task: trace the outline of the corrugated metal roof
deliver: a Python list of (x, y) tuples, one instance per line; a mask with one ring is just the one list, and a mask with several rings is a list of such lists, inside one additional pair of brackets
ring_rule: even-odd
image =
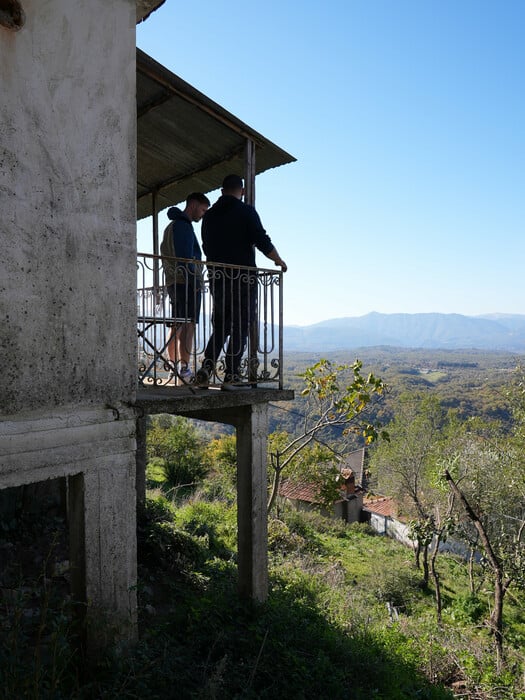
[(166, 0), (136, 0), (136, 20), (137, 24), (147, 19), (151, 13), (163, 4)]
[(137, 48), (137, 218), (141, 219), (152, 214), (152, 192), (157, 190), (157, 210), (184, 201), (188, 193), (195, 191), (209, 192), (220, 187), (225, 174), (234, 173), (245, 176), (245, 148), (248, 138), (256, 144), (256, 174), (284, 164), (294, 162), (295, 158), (251, 128), (143, 52)]

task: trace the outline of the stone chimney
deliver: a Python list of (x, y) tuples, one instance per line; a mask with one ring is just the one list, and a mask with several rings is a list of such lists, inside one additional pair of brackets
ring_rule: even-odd
[(348, 468), (341, 468), (341, 476), (343, 480), (343, 484), (342, 488), (344, 496), (347, 498), (355, 493), (356, 489), (355, 479), (355, 475), (352, 469)]

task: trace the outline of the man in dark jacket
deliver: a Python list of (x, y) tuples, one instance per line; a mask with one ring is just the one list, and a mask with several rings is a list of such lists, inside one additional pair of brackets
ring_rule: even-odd
[(172, 305), (172, 317), (186, 320), (175, 323), (171, 330), (167, 349), (169, 358), (174, 368), (169, 379), (179, 379), (186, 383), (191, 380), (193, 375), (190, 366), (190, 357), (193, 346), (195, 327), (200, 314), (201, 298), (201, 283), (202, 271), (200, 266), (190, 262), (175, 261), (175, 257), (200, 261), (202, 257), (201, 250), (193, 228), (193, 222), (199, 222), (210, 205), (208, 198), (202, 193), (195, 192), (187, 196), (185, 210), (172, 206), (167, 213), (171, 223), (165, 228), (161, 249), (166, 285)]
[[(229, 175), (223, 180), (222, 195), (204, 216), (201, 230), (204, 251), (206, 255), (214, 303), (213, 318), (213, 331), (205, 350), (203, 366), (196, 376), (197, 384), (206, 385), (228, 337), (228, 346), (225, 352), (225, 371), (223, 388), (229, 388), (239, 383), (241, 359), (245, 350), (250, 323), (256, 319), (257, 279), (255, 274), (246, 268), (256, 268), (255, 247), (284, 270), (288, 269), (267, 234), (255, 209), (242, 202), (244, 191), (242, 178), (236, 175)], [(240, 266), (238, 268), (225, 268), (208, 264), (214, 262)]]

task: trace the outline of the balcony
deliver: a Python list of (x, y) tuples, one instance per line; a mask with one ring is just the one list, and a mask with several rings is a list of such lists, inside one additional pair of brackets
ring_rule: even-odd
[[(139, 253), (137, 264), (137, 361), (139, 389), (170, 387), (173, 391), (197, 393), (204, 389), (283, 389), (283, 284), (282, 271), (243, 267), (175, 258), (162, 260), (160, 256)], [(204, 360), (204, 352), (213, 333), (213, 357), (206, 360), (207, 380), (204, 384), (195, 380)], [(165, 268), (172, 279), (177, 278), (177, 284), (172, 285), (170, 300)], [(232, 377), (232, 362), (235, 369)]]
[[(267, 532), (267, 490), (266, 457), (270, 404), (294, 399), (294, 391), (283, 389), (283, 279), (280, 271), (196, 263), (195, 273), (201, 281), (201, 302), (193, 341), (182, 344), (187, 360), (173, 354), (170, 336), (179, 329), (180, 333), (192, 318), (191, 305), (196, 299), (192, 284), (183, 277), (189, 261), (174, 259), (181, 266), (182, 286), (175, 290), (175, 315), (167, 292), (159, 249), (159, 212), (185, 199), (191, 191), (213, 192), (219, 188), (225, 176), (232, 173), (244, 174), (246, 203), (255, 206), (255, 179), (258, 174), (295, 161), (293, 157), (142, 52), (137, 49), (137, 219), (152, 217), (152, 255), (139, 254), (137, 270), (137, 362), (138, 383), (135, 405), (138, 417), (136, 431), (137, 453), (136, 488), (139, 507), (144, 503), (146, 490), (145, 474), (147, 461), (146, 439), (148, 416), (163, 413), (226, 424), (235, 428), (237, 440), (238, 582), (240, 595), (264, 602), (268, 593)], [(201, 365), (206, 347), (220, 320), (215, 314), (215, 328), (212, 323), (215, 304), (223, 312), (223, 305), (251, 296), (255, 300), (247, 306), (247, 341), (234, 382), (225, 382), (228, 358), (228, 344), (222, 344), (209, 373), (208, 390), (203, 390), (182, 371), (187, 367), (194, 376)], [(225, 321), (220, 333), (232, 330)], [(240, 386), (241, 390), (226, 391), (221, 388)]]

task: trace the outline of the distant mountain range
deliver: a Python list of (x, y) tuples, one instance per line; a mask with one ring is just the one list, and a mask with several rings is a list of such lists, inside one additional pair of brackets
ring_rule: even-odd
[(384, 314), (373, 312), (363, 316), (332, 319), (307, 326), (284, 326), (284, 346), (287, 351), (306, 351), (321, 352), (361, 347), (388, 346), (405, 348), (494, 350), (525, 353), (525, 315), (499, 314), (489, 314), (475, 317), (456, 314), (426, 313), (412, 314)]

